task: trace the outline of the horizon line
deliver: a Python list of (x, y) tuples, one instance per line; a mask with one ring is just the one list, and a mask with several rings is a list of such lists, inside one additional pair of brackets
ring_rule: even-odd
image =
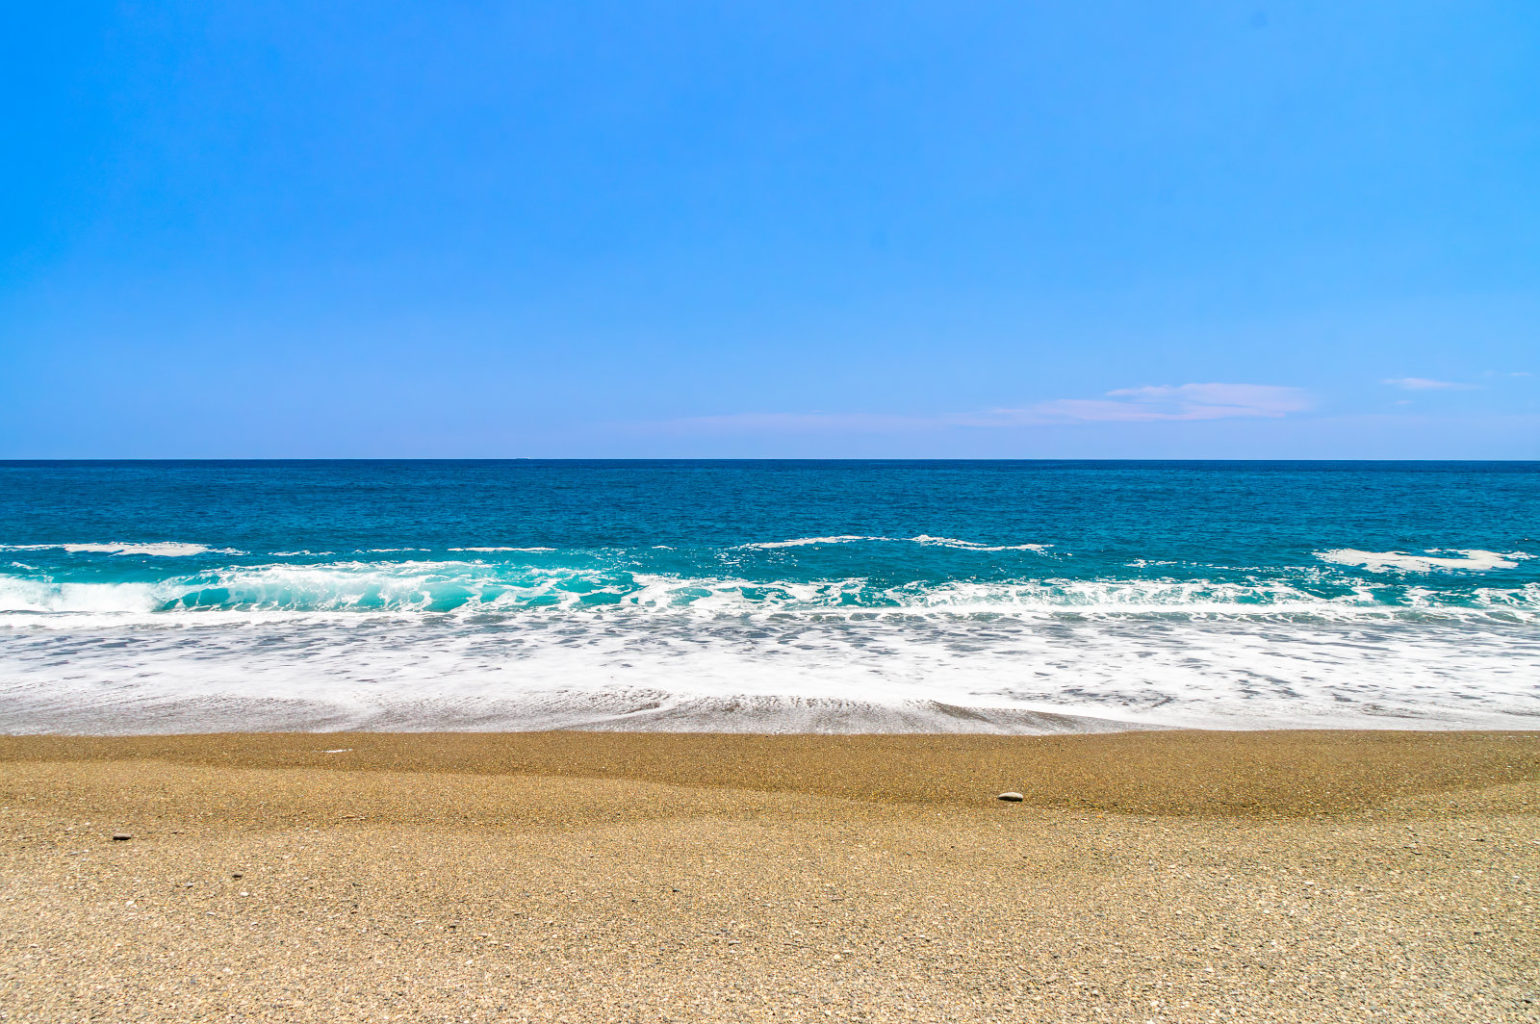
[(1448, 463), (1540, 464), (1540, 458), (1384, 458), (1366, 457), (1332, 458), (1276, 457), (1055, 457), (1051, 456), (1013, 457), (793, 456), (546, 456), (335, 456), (168, 457), (0, 457), (0, 465), (63, 463), (91, 464), (120, 463), (335, 463), (339, 462), (376, 463), (474, 463), (557, 462), (580, 463), (607, 462), (651, 463), (664, 462), (761, 463), (780, 462), (823, 463), (1039, 463), (1065, 462), (1084, 463), (1311, 463), (1316, 464), (1405, 463), (1417, 464)]

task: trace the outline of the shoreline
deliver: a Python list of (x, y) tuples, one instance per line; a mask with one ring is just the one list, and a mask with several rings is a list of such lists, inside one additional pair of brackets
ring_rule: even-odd
[(570, 732), (767, 735), (962, 735), (1041, 736), (1157, 731), (1212, 732), (1540, 732), (1540, 717), (1518, 706), (1504, 711), (1407, 706), (1343, 709), (1311, 704), (1293, 708), (1231, 706), (1154, 713), (1081, 704), (973, 704), (934, 699), (871, 700), (848, 696), (755, 693), (705, 694), (640, 687), (597, 691), (566, 689), (525, 692), (513, 697), (449, 696), (430, 698), (337, 701), (311, 697), (255, 697), (237, 692), (151, 696), (17, 687), (0, 697), (0, 717), (8, 735), (161, 736), (226, 734), (235, 732), (416, 734), (461, 732), (487, 734)]
[[(564, 1021), (1136, 1021), (1366, 1019), (1535, 1021), (1534, 963), (1540, 962), (1540, 733), (1175, 731), (1038, 737), (589, 733), (332, 733), (109, 737), (0, 737), (0, 1001), (16, 1019)], [(1022, 804), (995, 800), (1006, 789), (1024, 793)]]

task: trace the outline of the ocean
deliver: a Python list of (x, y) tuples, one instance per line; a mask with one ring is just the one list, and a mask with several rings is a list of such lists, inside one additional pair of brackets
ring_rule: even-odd
[(1540, 463), (607, 461), (0, 462), (0, 732), (177, 732), (240, 729), (665, 729), (731, 731), (1077, 731), (1159, 727), (1535, 728), (1540, 725)]

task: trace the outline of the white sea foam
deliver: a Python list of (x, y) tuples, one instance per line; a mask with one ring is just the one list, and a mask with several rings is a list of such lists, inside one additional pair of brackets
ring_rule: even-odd
[(152, 543), (68, 543), (0, 545), (0, 550), (31, 551), (62, 550), (69, 553), (89, 553), (115, 555), (143, 555), (157, 557), (186, 557), (207, 554), (242, 555), (246, 553), (233, 548), (221, 547), (210, 547), (203, 544), (171, 542), (156, 542)]
[(1006, 545), (993, 545), (947, 537), (938, 537), (923, 534), (909, 538), (865, 535), (841, 535), (794, 538), (785, 540), (748, 543), (738, 546), (742, 549), (755, 550), (768, 550), (820, 545), (834, 545), (858, 543), (914, 543), (927, 546), (935, 546), (983, 552), (1020, 551), (1045, 551), (1053, 545), (1029, 543)]
[(805, 546), (845, 544), (863, 542), (878, 542), (887, 541), (892, 538), (876, 536), (848, 535), (808, 537), (776, 541), (755, 542), (739, 545), (741, 549), (758, 550), (767, 550)]
[(519, 547), (501, 546), (483, 546), (479, 547), (457, 547), (449, 548), (448, 551), (456, 553), (486, 553), (509, 552), (536, 553), (552, 552), (558, 549), (552, 547), (542, 546)]
[[(1540, 727), (1540, 586), (1370, 577), (1321, 566), (1289, 578), (1159, 579), (955, 579), (947, 583), (884, 582), (864, 577), (806, 580), (644, 572), (619, 555), (608, 564), (532, 566), (491, 559), (429, 558), (231, 565), (144, 582), (60, 582), (40, 575), (0, 575), (0, 731), (156, 731), (216, 728), (603, 728), (1035, 731), (1120, 725), (1244, 727), (1293, 726)], [(1493, 565), (1492, 552), (1462, 551), (1459, 562)]]
[(1361, 567), (1374, 572), (1423, 572), (1436, 570), (1451, 571), (1483, 571), (1514, 568), (1519, 561), (1534, 557), (1524, 552), (1501, 553), (1477, 549), (1447, 551), (1437, 549), (1419, 554), (1396, 551), (1375, 552), (1352, 549), (1334, 549), (1316, 553), (1316, 557), (1327, 562)]
[(1464, 622), (1316, 621), (1237, 617), (1067, 617), (908, 614), (862, 615), (712, 614), (660, 604), (608, 606), (581, 614), (525, 615), (473, 629), (452, 617), (315, 613), (289, 620), (250, 615), (161, 617), (174, 626), (120, 626), (100, 617), (70, 631), (0, 629), (0, 730), (167, 731), (220, 728), (515, 728), (558, 727), (870, 730), (909, 729), (1004, 731), (1049, 728), (1040, 715), (1154, 726), (1267, 727), (1301, 726), (1540, 727), (1540, 635), (1531, 625), (1470, 627)]
[(144, 583), (59, 583), (0, 576), (0, 623), (4, 623), (8, 614), (24, 613), (29, 621), (40, 614), (67, 613), (110, 616), (117, 619), (129, 616), (147, 617), (152, 614), (160, 603), (157, 593), (157, 585)]
[(356, 561), (238, 566), (167, 578), (153, 583), (64, 583), (0, 574), (0, 626), (9, 614), (23, 614), (28, 628), (70, 629), (79, 623), (38, 619), (39, 613), (116, 613), (150, 622), (180, 615), (235, 616), (253, 612), (450, 614), (459, 616), (538, 615), (559, 611), (629, 608), (659, 612), (682, 610), (701, 616), (778, 615), (832, 617), (914, 616), (1001, 616), (1029, 619), (1165, 616), (1322, 621), (1429, 620), (1540, 622), (1540, 586), (1463, 588), (1447, 593), (1364, 580), (1337, 594), (1323, 596), (1282, 580), (1083, 579), (1070, 577), (996, 582), (955, 580), (944, 583), (880, 583), (861, 577), (815, 580), (760, 580), (731, 576), (684, 576), (610, 568), (508, 566), (482, 561), (414, 560), (399, 562)]
[(919, 535), (908, 540), (924, 545), (946, 547), (966, 550), (987, 552), (1010, 551), (1026, 551), (1043, 552), (1053, 546), (1048, 544), (1028, 543), (1009, 545), (992, 545), (946, 537), (935, 537), (927, 535)]

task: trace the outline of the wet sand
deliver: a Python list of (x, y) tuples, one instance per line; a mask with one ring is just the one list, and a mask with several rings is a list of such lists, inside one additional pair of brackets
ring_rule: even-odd
[[(37, 1021), (1037, 1021), (1540, 1020), (1540, 733), (1173, 733), (1079, 736), (745, 736), (590, 733), (478, 734), (306, 734), (0, 739), (0, 1020)], [(994, 800), (1003, 789), (1024, 793), (1021, 804)]]

